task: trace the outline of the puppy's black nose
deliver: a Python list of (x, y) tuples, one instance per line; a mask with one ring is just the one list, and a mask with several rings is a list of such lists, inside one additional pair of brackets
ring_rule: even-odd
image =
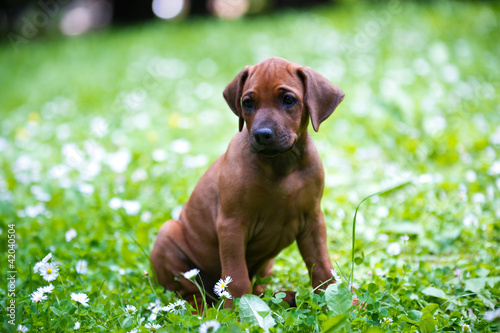
[(274, 137), (274, 132), (271, 128), (267, 127), (263, 127), (258, 129), (254, 131), (254, 136), (257, 143), (261, 144), (265, 144), (272, 140)]

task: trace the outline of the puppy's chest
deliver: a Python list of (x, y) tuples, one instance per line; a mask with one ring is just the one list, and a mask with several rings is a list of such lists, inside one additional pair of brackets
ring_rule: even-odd
[(274, 257), (283, 249), (293, 243), (306, 221), (304, 215), (294, 208), (289, 209), (276, 209), (273, 211), (261, 212), (249, 225), (247, 237), (247, 253), (257, 257)]
[(310, 191), (301, 179), (300, 182), (284, 183), (276, 183), (261, 190), (257, 199), (258, 203), (253, 206), (252, 214), (248, 218), (247, 250), (265, 255), (275, 256), (280, 251), (292, 243), (303, 228), (306, 222), (306, 217), (309, 212), (311, 205), (313, 193), (309, 193)]
[(275, 220), (280, 216), (285, 221), (301, 214), (309, 209), (314, 202), (320, 199), (321, 195), (321, 186), (317, 182), (301, 173), (297, 173), (284, 178), (271, 179), (265, 178), (256, 183), (244, 197), (249, 207), (253, 207), (253, 213), (263, 219)]

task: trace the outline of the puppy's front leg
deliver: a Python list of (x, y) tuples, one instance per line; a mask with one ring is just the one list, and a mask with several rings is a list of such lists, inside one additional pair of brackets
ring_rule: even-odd
[[(249, 276), (245, 255), (246, 247), (246, 228), (240, 219), (219, 217), (217, 221), (217, 229), (219, 244), (219, 251), (222, 269), (222, 278), (230, 276), (234, 281), (227, 286), (233, 298), (238, 298), (251, 292), (251, 282)], [(230, 306), (232, 302), (227, 302), (226, 305)]]
[(332, 267), (326, 244), (326, 227), (324, 221), (322, 212), (319, 210), (311, 214), (306, 226), (301, 232), (297, 239), (299, 250), (308, 269), (310, 276), (312, 275), (312, 284), (314, 288), (331, 278), (332, 276), (330, 271)]

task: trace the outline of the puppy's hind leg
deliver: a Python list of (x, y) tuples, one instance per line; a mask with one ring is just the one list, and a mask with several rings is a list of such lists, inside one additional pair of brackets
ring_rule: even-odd
[(196, 286), (190, 281), (180, 274), (195, 268), (193, 264), (182, 250), (183, 247), (181, 243), (185, 238), (183, 227), (179, 221), (175, 220), (169, 220), (163, 224), (158, 233), (151, 255), (151, 263), (156, 274), (157, 282), (167, 290), (178, 292), (183, 299), (194, 305), (194, 297), (198, 302), (202, 299), (200, 293)]

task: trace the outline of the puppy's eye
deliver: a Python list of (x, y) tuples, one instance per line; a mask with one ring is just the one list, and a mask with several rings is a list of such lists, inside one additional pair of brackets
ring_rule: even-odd
[(242, 105), (248, 110), (252, 110), (254, 106), (254, 104), (252, 100), (248, 98), (242, 101)]
[(293, 105), (298, 101), (295, 98), (289, 95), (285, 95), (282, 101), (283, 105), (288, 107)]

